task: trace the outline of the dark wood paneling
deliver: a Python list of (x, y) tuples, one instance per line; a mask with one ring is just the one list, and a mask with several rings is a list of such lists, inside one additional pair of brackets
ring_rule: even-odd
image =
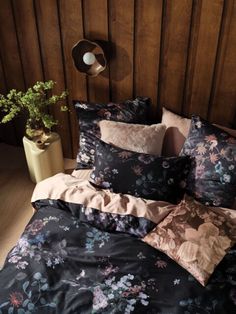
[(189, 51), (189, 60), (187, 80), (186, 84), (184, 109), (184, 113), (189, 115), (193, 113), (198, 114), (205, 118), (207, 117), (208, 110), (215, 64), (222, 16), (223, 6), (223, 0), (200, 0), (195, 2), (193, 16), (193, 20), (191, 36), (191, 43)]
[(1, 58), (0, 59), (0, 92), (1, 94), (5, 94), (7, 90), (5, 79), (5, 75), (4, 74), (2, 65)]
[(211, 121), (222, 124), (228, 126), (236, 128), (236, 1), (232, 0), (225, 1), (225, 5), (221, 36), (219, 44), (217, 63), (216, 65), (215, 80), (213, 87), (212, 104), (211, 102), (209, 117)]
[(42, 66), (40, 52), (39, 41), (35, 17), (33, 0), (12, 0), (15, 19), (17, 35), (18, 35), (22, 64), (26, 87), (30, 87), (37, 81), (41, 81), (44, 79), (43, 76)]
[(151, 98), (152, 104), (152, 112), (154, 115), (157, 110), (158, 77), (159, 69), (160, 47), (162, 15), (162, 0), (137, 0), (135, 3), (135, 24), (134, 63), (134, 95), (145, 95)]
[(172, 110), (180, 113), (182, 109), (183, 95), (185, 84), (185, 77), (187, 61), (189, 38), (192, 7), (192, 1), (186, 0), (166, 0), (163, 16), (162, 41), (160, 75), (160, 80), (159, 99), (160, 105), (163, 105)]
[[(59, 124), (57, 129), (62, 138), (63, 149), (66, 157), (75, 157), (78, 145), (78, 126), (72, 102), (73, 99), (82, 99), (97, 102), (120, 101), (137, 96), (149, 96), (152, 101), (152, 118), (160, 117), (161, 109), (163, 105), (178, 113), (182, 113), (189, 116), (194, 113), (208, 118), (212, 121), (228, 126), (236, 126), (236, 0), (86, 0), (0, 0), (0, 17), (1, 21), (0, 36), (0, 54), (3, 70), (0, 66), (0, 85), (2, 82), (2, 93), (12, 88), (23, 90), (38, 80), (46, 80), (51, 79), (57, 82), (55, 92), (59, 93), (68, 88), (69, 94), (67, 102), (71, 111), (61, 114), (58, 103), (52, 111)], [(112, 57), (106, 70), (96, 78), (89, 78), (77, 71), (72, 63), (71, 48), (81, 38), (109, 41), (112, 47)], [(20, 144), (23, 133), (23, 120), (19, 119), (3, 128), (5, 141)]]
[[(11, 1), (5, 0), (0, 0), (0, 18), (1, 22), (0, 33), (0, 51), (3, 69), (5, 74), (6, 83), (7, 89), (13, 88), (23, 90), (25, 89), (24, 77), (23, 74), (21, 60), (21, 56), (19, 50), (18, 41), (15, 24), (13, 10), (12, 11)], [(24, 118), (16, 118), (13, 123), (15, 130), (15, 139), (12, 138), (11, 141), (17, 144), (21, 144), (24, 131)]]
[[(84, 20), (84, 34), (86, 38), (93, 40), (108, 41), (108, 11), (107, 0), (93, 1), (95, 0), (83, 0), (83, 12), (86, 17)], [(88, 78), (88, 97), (89, 101), (94, 102), (109, 102), (109, 67), (107, 67), (105, 71), (95, 79), (96, 78)]]
[(77, 152), (78, 142), (78, 126), (77, 119), (72, 101), (74, 99), (81, 99), (86, 100), (87, 98), (86, 77), (81, 73), (75, 70), (72, 59), (71, 54), (71, 47), (78, 41), (83, 37), (82, 5), (80, 0), (60, 0), (59, 3), (59, 7), (61, 27), (63, 47), (64, 62), (65, 66), (66, 82), (66, 86), (69, 92), (68, 101), (70, 110), (69, 112), (71, 128), (72, 141), (73, 157), (75, 157)]
[(110, 34), (109, 38), (113, 46), (113, 58), (110, 63), (110, 73), (111, 95), (112, 101), (116, 101), (118, 102), (127, 99), (132, 98), (133, 94), (133, 57), (134, 35), (134, 0), (109, 0), (109, 30)]
[[(63, 64), (62, 51), (60, 28), (58, 16), (58, 8), (56, 0), (38, 0), (35, 2), (36, 8), (36, 12), (39, 31), (40, 43), (42, 51), (44, 76), (46, 80), (51, 80), (56, 81), (56, 85), (54, 89), (55, 93), (61, 93), (65, 88), (65, 81)], [(63, 146), (63, 151), (66, 156), (72, 156), (71, 138), (71, 134), (69, 120), (67, 112), (61, 112), (60, 109), (61, 103), (57, 103), (59, 104), (53, 106), (52, 111), (55, 117), (59, 122), (58, 126), (56, 128), (61, 137)]]

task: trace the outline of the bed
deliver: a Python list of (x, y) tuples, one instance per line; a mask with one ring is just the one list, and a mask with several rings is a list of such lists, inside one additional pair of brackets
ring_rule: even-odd
[[(76, 170), (71, 174), (58, 174), (39, 183), (36, 187), (32, 197), (32, 202), (35, 212), (16, 246), (9, 252), (4, 266), (0, 273), (0, 313), (66, 313), (100, 313), (104, 314), (133, 313), (173, 314), (206, 313), (225, 314), (236, 313), (236, 248), (234, 240), (236, 217), (233, 210), (222, 209), (225, 219), (230, 217), (232, 236), (230, 244), (205, 285), (201, 283), (193, 270), (176, 262), (170, 254), (163, 248), (159, 250), (148, 242), (147, 236), (152, 232), (159, 232), (158, 226), (171, 224), (165, 220), (172, 215), (173, 221), (180, 214), (174, 213), (177, 205), (165, 199), (160, 200), (141, 197), (137, 194), (118, 192), (99, 186), (101, 171), (93, 175), (90, 170)], [(209, 224), (209, 217), (218, 217), (220, 205), (211, 209), (205, 223)], [(123, 153), (122, 157), (131, 160), (131, 156)], [(118, 152), (112, 147), (112, 154)], [(169, 237), (174, 240), (173, 231)], [(103, 142), (102, 149), (108, 148)], [(147, 164), (147, 159), (143, 159), (143, 164)], [(114, 178), (106, 171), (110, 177), (106, 180)], [(99, 162), (100, 168), (105, 166)], [(201, 204), (201, 210), (206, 206)], [(220, 231), (222, 239), (224, 234)]]

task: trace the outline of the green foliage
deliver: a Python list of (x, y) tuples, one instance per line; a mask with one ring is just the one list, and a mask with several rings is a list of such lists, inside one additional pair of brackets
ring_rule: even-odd
[[(65, 99), (68, 93), (64, 91), (60, 95), (56, 95), (52, 94), (52, 90), (55, 84), (54, 80), (43, 82), (36, 82), (36, 84), (30, 88), (25, 92), (19, 91), (13, 89), (5, 96), (0, 94), (0, 111), (3, 111), (4, 117), (0, 121), (0, 123), (6, 123), (14, 119), (21, 111), (27, 115), (26, 128), (26, 135), (31, 138), (34, 136), (34, 130), (40, 130), (49, 131), (55, 125), (57, 125), (58, 121), (54, 119), (52, 115), (48, 113), (48, 107), (52, 106), (60, 101)], [(68, 110), (67, 106), (63, 105), (60, 107), (61, 111), (66, 111)]]

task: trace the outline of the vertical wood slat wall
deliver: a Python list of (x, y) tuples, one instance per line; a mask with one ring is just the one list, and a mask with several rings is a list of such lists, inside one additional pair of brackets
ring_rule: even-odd
[[(236, 0), (0, 0), (0, 94), (13, 88), (24, 90), (38, 80), (46, 80), (51, 79), (57, 82), (55, 92), (60, 92), (66, 88), (70, 92), (67, 101), (70, 108), (68, 113), (60, 113), (60, 104), (53, 109), (53, 115), (60, 121), (57, 129), (62, 139), (64, 153), (65, 157), (75, 157), (78, 140), (77, 122), (72, 104), (72, 99), (81, 99), (96, 102), (121, 101), (138, 95), (149, 96), (152, 101), (152, 116), (159, 119), (163, 105), (177, 113), (189, 116), (193, 113), (225, 126), (236, 127)], [(71, 56), (71, 47), (82, 38), (108, 40), (113, 47), (113, 57), (105, 71), (96, 78), (89, 78), (80, 73), (74, 68)], [(7, 125), (0, 127), (0, 139), (12, 144), (21, 144), (23, 132), (24, 116)]]

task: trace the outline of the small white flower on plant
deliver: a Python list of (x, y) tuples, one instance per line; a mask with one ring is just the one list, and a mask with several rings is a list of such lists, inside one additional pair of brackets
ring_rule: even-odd
[(118, 174), (118, 170), (117, 169), (113, 169), (112, 172), (114, 174)]
[(229, 168), (229, 170), (233, 170), (235, 168), (234, 165), (230, 165)]

